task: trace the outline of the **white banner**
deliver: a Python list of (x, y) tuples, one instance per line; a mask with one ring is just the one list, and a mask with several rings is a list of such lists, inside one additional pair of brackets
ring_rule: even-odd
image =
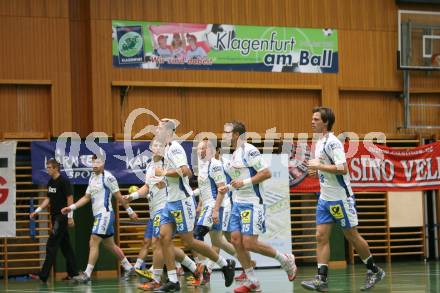
[[(264, 182), (264, 195), (263, 200), (266, 207), (266, 231), (263, 235), (259, 236), (259, 240), (268, 244), (282, 253), (292, 253), (290, 207), (289, 181), (288, 168), (288, 156), (285, 154), (276, 155), (268, 154), (263, 154), (263, 158), (269, 167), (272, 174), (272, 178)], [(279, 262), (275, 259), (263, 256), (259, 254), (251, 253), (251, 258), (256, 261), (258, 267), (274, 267), (279, 266)], [(227, 258), (232, 258), (222, 250), (220, 254)], [(237, 260), (237, 267), (240, 267), (240, 263)], [(205, 238), (210, 238), (208, 234)]]
[(5, 142), (0, 142), (0, 237), (16, 237), (16, 192), (15, 169), (16, 145), (17, 145), (16, 141), (7, 141)]

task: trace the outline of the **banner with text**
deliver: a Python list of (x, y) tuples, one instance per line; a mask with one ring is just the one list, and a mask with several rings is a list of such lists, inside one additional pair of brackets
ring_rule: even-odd
[(338, 73), (338, 37), (337, 30), (328, 28), (324, 29), (306, 28), (249, 26), (224, 24), (204, 24), (170, 23), (118, 20), (112, 20), (112, 38), (113, 66), (118, 67), (127, 67), (149, 69), (187, 69), (283, 72), (318, 73)]
[[(151, 153), (149, 149), (149, 142), (129, 142), (88, 143), (84, 141), (70, 140), (65, 143), (60, 143), (49, 141), (35, 141), (31, 143), (32, 175), (32, 183), (46, 185), (50, 177), (46, 170), (46, 163), (48, 159), (55, 158), (61, 163), (61, 172), (69, 178), (72, 184), (87, 184), (92, 171), (92, 155), (97, 153), (101, 154), (105, 154), (105, 169), (111, 172), (117, 179), (119, 184), (141, 184), (144, 179), (144, 173), (147, 163), (151, 158)], [(180, 142), (187, 153), (187, 157), (190, 158), (192, 149), (192, 142)]]
[[(395, 191), (422, 190), (440, 189), (440, 142), (430, 144), (418, 147), (405, 149), (400, 149), (360, 142), (347, 144), (345, 146), (351, 184), (354, 191), (386, 191), (391, 190)], [(314, 147), (305, 143), (294, 145), (289, 163), (289, 175), (291, 192), (319, 192), (319, 182), (317, 178), (312, 178), (307, 176), (307, 161), (310, 156), (310, 150)]]
[(0, 238), (5, 237), (16, 237), (16, 187), (15, 172), (16, 168), (15, 164), (16, 150), (17, 143), (14, 141), (9, 141), (5, 142), (0, 142)]

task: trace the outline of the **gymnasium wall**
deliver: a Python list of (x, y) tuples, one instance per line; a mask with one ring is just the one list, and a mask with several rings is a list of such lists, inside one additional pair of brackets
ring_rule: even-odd
[[(276, 125), (280, 132), (310, 132), (310, 107), (320, 104), (333, 107), (337, 113), (336, 131), (347, 130), (362, 133), (373, 131), (398, 133), (403, 123), (403, 106), (400, 94), (403, 90), (402, 72), (397, 69), (397, 7), (394, 0), (275, 0), (271, 1), (259, 0), (194, 0), (182, 1), (160, 0), (70, 0), (20, 0), (16, 1), (0, 1), (0, 33), (5, 41), (0, 46), (0, 102), (13, 88), (24, 87), (31, 93), (37, 88), (36, 98), (41, 98), (41, 87), (50, 89), (43, 100), (49, 104), (46, 124), (38, 124), (36, 131), (46, 131), (55, 137), (64, 131), (75, 131), (85, 136), (92, 131), (103, 131), (111, 135), (121, 132), (126, 117), (131, 110), (140, 106), (149, 108), (160, 116), (175, 117), (182, 121), (182, 132), (186, 130), (219, 132), (224, 121), (234, 118), (243, 120), (251, 131), (262, 132)], [(214, 71), (208, 74), (204, 71), (119, 69), (111, 67), (111, 19), (116, 19), (203, 23), (228, 23), (242, 25), (336, 28), (339, 34), (339, 74), (312, 74)], [(440, 93), (440, 73), (411, 73), (412, 91), (417, 93), (416, 99), (436, 100)], [(415, 109), (413, 115), (418, 122), (440, 124), (440, 118), (436, 110)], [(18, 123), (0, 124), (0, 132), (22, 131)], [(125, 100), (120, 98), (120, 85), (129, 85), (135, 82), (142, 86), (131, 87)], [(38, 113), (30, 114), (30, 128), (41, 119)], [(440, 10), (432, 5), (420, 5), (417, 9)], [(7, 113), (15, 110), (12, 103), (4, 106)], [(40, 107), (29, 107), (29, 113), (41, 111)], [(136, 121), (135, 130), (141, 128), (144, 122)], [(405, 8), (415, 9), (413, 6), (401, 6)], [(40, 87), (28, 86), (36, 83)]]
[[(72, 128), (71, 85), (69, 14), (69, 8), (66, 1), (49, 0), (37, 1), (0, 1), (0, 34), (2, 41), (0, 47), (0, 93), (1, 111), (18, 118), (13, 119), (3, 115), (0, 121), (0, 132), (20, 132), (24, 130), (50, 132), (56, 134)], [(22, 117), (27, 117), (23, 126)], [(19, 104), (25, 104), (20, 109)]]

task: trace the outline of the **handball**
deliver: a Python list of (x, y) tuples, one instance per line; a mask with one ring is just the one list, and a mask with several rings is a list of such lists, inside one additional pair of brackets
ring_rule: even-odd
[(128, 190), (129, 194), (131, 194), (137, 191), (138, 189), (138, 187), (133, 185), (134, 186), (130, 186)]

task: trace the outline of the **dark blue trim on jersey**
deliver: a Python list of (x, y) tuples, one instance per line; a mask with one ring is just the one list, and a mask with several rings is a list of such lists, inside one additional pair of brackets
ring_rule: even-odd
[[(263, 199), (260, 192), (259, 185), (261, 184), (252, 184), (254, 191), (259, 199), (259, 204), (263, 204)], [(251, 178), (257, 174), (257, 171), (252, 167), (247, 167), (249, 170), (250, 174), (250, 178)]]
[(110, 190), (106, 185), (105, 182), (104, 172), (102, 175), (102, 183), (104, 188), (105, 194), (104, 201), (104, 205), (106, 209), (107, 212), (110, 211), (109, 206)]
[(352, 195), (349, 192), (348, 188), (344, 180), (343, 175), (336, 175), (336, 178), (338, 182), (341, 186), (342, 187), (343, 187), (346, 193), (347, 197), (349, 197)]
[(184, 192), (187, 197), (191, 196), (190, 195), (187, 191), (184, 185), (182, 178), (179, 175), (179, 189)]

